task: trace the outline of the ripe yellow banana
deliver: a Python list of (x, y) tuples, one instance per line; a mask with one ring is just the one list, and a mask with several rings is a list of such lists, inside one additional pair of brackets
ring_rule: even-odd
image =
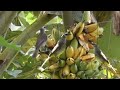
[(66, 50), (66, 57), (68, 58), (72, 58), (74, 54), (74, 48), (72, 46), (68, 46)]
[(103, 34), (104, 29), (101, 27), (98, 28), (94, 31), (90, 33), (89, 34), (94, 37), (98, 37), (97, 38), (101, 35)]
[(52, 48), (55, 46), (56, 42), (54, 38), (48, 38), (46, 43), (47, 47)]
[(84, 37), (86, 41), (91, 40), (92, 42), (96, 42), (97, 40), (97, 36), (93, 36), (89, 33), (90, 34), (85, 34)]
[(76, 49), (74, 49), (74, 54), (73, 59), (77, 59), (78, 56), (80, 52), (80, 49), (78, 48)]
[(82, 22), (79, 22), (74, 28), (72, 32), (73, 32), (74, 36), (79, 30)]
[(62, 71), (62, 75), (65, 76), (67, 76), (70, 72), (70, 67), (67, 65), (66, 64)]
[(85, 41), (84, 36), (84, 34), (82, 32), (79, 36), (80, 40)]
[(79, 36), (82, 32), (84, 28), (85, 24), (83, 23), (80, 24), (80, 29), (79, 30), (76, 34), (77, 37), (79, 37)]
[(66, 40), (72, 40), (74, 36), (73, 35), (73, 34), (69, 29), (68, 34), (70, 34), (66, 36)]
[(85, 27), (85, 31), (86, 33), (90, 33), (96, 30), (97, 30), (98, 26), (98, 24), (96, 23), (92, 23), (94, 24), (86, 25)]
[(67, 58), (66, 62), (68, 65), (72, 65), (74, 63), (74, 59), (72, 58)]
[(90, 60), (94, 58), (95, 56), (95, 54), (91, 53), (86, 54), (88, 55), (81, 56), (81, 58), (79, 59), (84, 60)]
[(81, 56), (85, 54), (85, 50), (81, 45), (80, 49), (81, 49), (79, 56), (80, 59), (81, 57)]

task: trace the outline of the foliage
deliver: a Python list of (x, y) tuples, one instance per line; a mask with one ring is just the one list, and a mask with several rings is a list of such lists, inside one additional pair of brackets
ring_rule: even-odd
[[(3, 50), (7, 47), (8, 48), (14, 49), (18, 51), (20, 51), (16, 56), (11, 64), (10, 64), (8, 69), (2, 74), (1, 78), (6, 79), (42, 79), (46, 79), (51, 78), (52, 74), (46, 71), (41, 73), (38, 69), (38, 65), (39, 66), (45, 61), (38, 58), (32, 58), (32, 55), (35, 49), (34, 45), (35, 45), (37, 38), (39, 32), (36, 32), (36, 35), (32, 38), (29, 39), (22, 47), (13, 43), (11, 43), (13, 40), (14, 39), (23, 32), (25, 28), (33, 23), (39, 17), (36, 17), (34, 13), (31, 11), (21, 11), (17, 16), (11, 23), (4, 39), (1, 35), (0, 38), (0, 46), (2, 46)], [(101, 37), (98, 41), (98, 43), (100, 47), (103, 51), (109, 58), (113, 65), (120, 70), (120, 62), (118, 63), (119, 59), (120, 61), (119, 52), (120, 51), (119, 44), (119, 37), (112, 34), (112, 25), (111, 20), (110, 22), (105, 25), (107, 26), (104, 26), (104, 32), (102, 38)], [(63, 20), (57, 16), (45, 25), (47, 29), (46, 32), (48, 36), (53, 35), (54, 38), (57, 38), (56, 41), (57, 42), (62, 34), (64, 33)], [(95, 73), (92, 73), (91, 76), (87, 77), (88, 78), (94, 78), (93, 75), (97, 77), (98, 78), (104, 77), (106, 75), (106, 71), (104, 70), (98, 73), (96, 69), (96, 76)], [(111, 76), (109, 73), (109, 78), (111, 78)], [(54, 36), (53, 34), (54, 32)], [(39, 55), (38, 57), (40, 57)], [(59, 31), (56, 31), (57, 30)], [(28, 36), (29, 38), (29, 35)]]

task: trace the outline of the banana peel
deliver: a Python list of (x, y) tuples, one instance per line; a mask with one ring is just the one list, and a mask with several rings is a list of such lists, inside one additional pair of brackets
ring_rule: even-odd
[(81, 40), (81, 39), (77, 40), (79, 41), (80, 45), (84, 47), (87, 52), (89, 51), (89, 47), (87, 42)]
[(94, 58), (95, 56), (96, 55), (92, 53), (88, 53), (88, 54), (80, 57), (80, 59), (84, 61), (85, 60), (90, 60)]

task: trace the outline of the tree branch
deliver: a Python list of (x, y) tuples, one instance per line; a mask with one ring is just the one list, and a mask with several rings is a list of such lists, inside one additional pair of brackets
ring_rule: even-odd
[(3, 35), (5, 33), (13, 19), (14, 19), (18, 11), (4, 11), (0, 12), (0, 35)]
[(72, 11), (63, 11), (63, 19), (65, 30), (66, 32), (68, 28), (74, 24), (73, 19)]

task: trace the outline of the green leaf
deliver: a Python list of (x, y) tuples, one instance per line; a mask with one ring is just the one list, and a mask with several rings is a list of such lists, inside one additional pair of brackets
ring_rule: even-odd
[(31, 24), (37, 19), (30, 11), (26, 17), (26, 21), (30, 24)]
[(18, 75), (19, 74), (23, 71), (22, 70), (18, 70), (8, 71), (9, 70), (5, 71), (10, 75), (15, 77), (15, 79)]
[(18, 17), (19, 20), (26, 28), (29, 24), (26, 20), (24, 13), (25, 12), (21, 12)]
[(3, 46), (14, 49), (19, 51), (20, 50), (21, 50), (20, 46), (12, 43), (8, 43), (1, 35), (0, 38), (0, 46)]
[(54, 24), (62, 23), (62, 19), (60, 17), (56, 16), (56, 17), (52, 19), (52, 20), (47, 23), (47, 25)]
[(120, 60), (120, 53), (119, 55), (120, 51), (120, 37), (113, 34), (112, 31), (113, 31), (112, 26), (112, 22), (110, 22), (112, 21), (108, 22), (104, 28), (104, 30), (102, 38), (99, 39), (98, 43), (100, 47), (106, 56), (110, 59), (115, 59)]

